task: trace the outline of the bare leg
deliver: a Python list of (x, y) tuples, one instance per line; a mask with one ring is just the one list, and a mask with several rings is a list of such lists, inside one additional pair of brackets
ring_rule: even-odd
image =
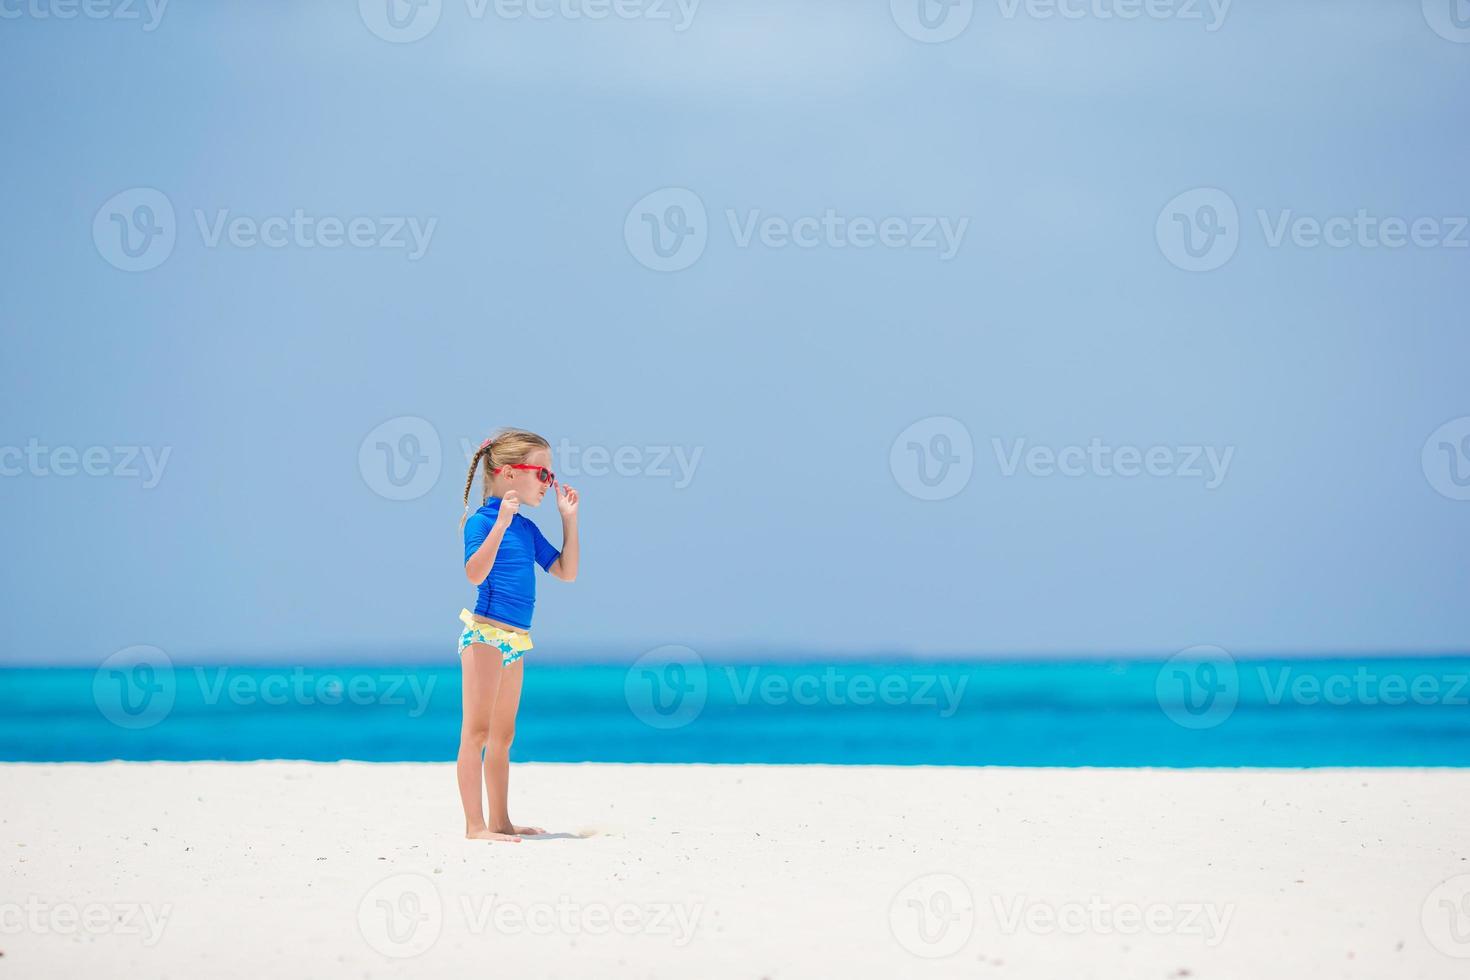
[(467, 838), (519, 841), (515, 835), (490, 830), (487, 826), (482, 806), (481, 757), (489, 737), (491, 716), (500, 686), (503, 670), (500, 650), (485, 644), (469, 644), (461, 654), (462, 680), (462, 723), (457, 765), (457, 777), (464, 813)]
[(524, 672), (524, 657), (504, 669), (490, 719), (489, 737), (485, 755), (484, 769), (490, 807), (490, 829), (505, 834), (545, 834), (543, 828), (513, 825), (508, 814), (509, 751), (513, 740)]

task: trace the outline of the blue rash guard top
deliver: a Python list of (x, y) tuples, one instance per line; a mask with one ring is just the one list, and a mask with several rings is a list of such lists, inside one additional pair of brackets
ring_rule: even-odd
[[(473, 611), (476, 615), (528, 630), (531, 624), (535, 600), (534, 562), (547, 571), (560, 555), (560, 551), (547, 540), (534, 522), (517, 513), (504, 532), (492, 569), (479, 587), (478, 599)], [(498, 514), (501, 498), (491, 496), (466, 522), (464, 529), (465, 563), (477, 552), (491, 532)]]

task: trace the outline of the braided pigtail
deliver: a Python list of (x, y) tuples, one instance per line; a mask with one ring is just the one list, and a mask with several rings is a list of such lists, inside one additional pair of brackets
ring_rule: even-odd
[(464, 494), (464, 510), (459, 525), (462, 530), (466, 522), (470, 508), (469, 501), (470, 491), (473, 485), (475, 474), (483, 457), (486, 461), (486, 477), (488, 482), (491, 465), (490, 461), (493, 445), (493, 440), (487, 440), (477, 451), (470, 464)]

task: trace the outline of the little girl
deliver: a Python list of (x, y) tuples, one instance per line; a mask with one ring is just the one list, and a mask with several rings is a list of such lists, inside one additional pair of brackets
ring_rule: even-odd
[[(467, 838), (519, 842), (521, 834), (542, 834), (542, 828), (514, 825), (508, 814), (509, 749), (512, 742), (523, 679), (523, 655), (533, 647), (529, 631), (535, 599), (534, 563), (561, 581), (574, 582), (578, 568), (577, 491), (555, 481), (549, 443), (539, 435), (519, 429), (503, 429), (482, 444), (471, 462), (465, 491), (464, 554), (466, 576), (479, 591), (474, 611), (462, 610), (460, 617), (465, 626), (459, 640), (463, 686), (463, 716), (456, 774), (464, 811)], [(538, 506), (551, 486), (563, 521), (563, 546), (559, 552), (533, 522), (517, 513), (523, 501)], [(483, 506), (471, 516), (468, 497), (481, 460), (485, 462)], [(488, 824), (481, 806), (481, 765), (491, 807)]]

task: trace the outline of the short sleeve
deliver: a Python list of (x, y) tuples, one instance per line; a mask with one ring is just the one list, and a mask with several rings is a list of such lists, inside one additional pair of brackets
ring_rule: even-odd
[(464, 540), (465, 550), (464, 559), (466, 563), (479, 550), (494, 527), (494, 519), (478, 513), (471, 516), (467, 521), (464, 528)]
[(536, 563), (546, 570), (555, 562), (560, 555), (560, 551), (548, 541), (534, 522), (529, 522), (533, 533)]

